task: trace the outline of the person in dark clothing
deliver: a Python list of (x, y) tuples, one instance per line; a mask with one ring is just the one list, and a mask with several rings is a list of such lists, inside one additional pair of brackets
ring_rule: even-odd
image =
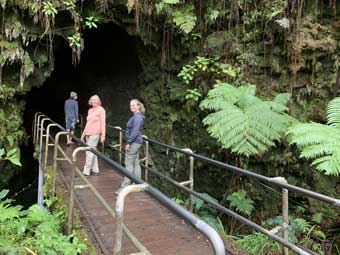
[[(65, 120), (66, 127), (67, 131), (73, 134), (73, 129), (74, 131), (77, 122), (79, 122), (78, 114), (78, 110), (77, 93), (75, 92), (71, 92), (70, 94), (70, 98), (66, 100), (64, 104)], [(73, 143), (70, 135), (67, 135), (67, 145), (69, 145)]]
[[(126, 134), (125, 133), (126, 138), (126, 142), (125, 153), (126, 153), (125, 160), (125, 165), (126, 169), (141, 179), (141, 168), (139, 162), (139, 151), (142, 145), (143, 141), (141, 130), (143, 126), (144, 122), (144, 118), (145, 109), (143, 104), (137, 99), (130, 100), (130, 109), (133, 114), (133, 116), (129, 119), (127, 123)], [(130, 178), (125, 177), (119, 189), (115, 193), (117, 196), (121, 190), (125, 187), (131, 183)]]

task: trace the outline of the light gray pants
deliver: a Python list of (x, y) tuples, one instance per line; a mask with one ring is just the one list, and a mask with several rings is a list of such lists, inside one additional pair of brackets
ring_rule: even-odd
[[(91, 170), (95, 173), (99, 173), (98, 162), (98, 158), (96, 155), (89, 151), (86, 151), (86, 160), (83, 171), (83, 174), (88, 175), (90, 175)], [(89, 136), (86, 136), (86, 144), (92, 147), (96, 148), (98, 144), (100, 136), (101, 135), (93, 135)]]
[[(127, 170), (135, 175), (140, 178), (141, 178), (141, 169), (139, 161), (139, 151), (142, 145), (143, 144), (133, 143), (130, 146), (129, 150), (130, 151), (126, 152), (125, 159), (125, 166)], [(121, 187), (125, 187), (129, 185), (131, 182), (129, 178), (125, 177), (121, 185)]]

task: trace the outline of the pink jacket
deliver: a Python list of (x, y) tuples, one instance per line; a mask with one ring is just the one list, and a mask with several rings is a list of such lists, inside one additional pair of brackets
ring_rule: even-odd
[(94, 135), (98, 134), (99, 135), (103, 138), (105, 138), (106, 132), (106, 116), (104, 108), (100, 106), (99, 106), (95, 108), (90, 108), (88, 112), (87, 121), (83, 134), (88, 136), (90, 135)]

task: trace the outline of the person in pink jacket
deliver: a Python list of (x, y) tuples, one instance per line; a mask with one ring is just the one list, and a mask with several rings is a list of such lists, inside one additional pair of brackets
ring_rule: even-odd
[[(96, 148), (99, 141), (104, 144), (106, 132), (106, 114), (104, 109), (101, 105), (101, 100), (96, 94), (89, 99), (89, 105), (93, 107), (89, 109), (87, 118), (87, 122), (81, 137), (82, 140), (86, 141), (86, 144), (92, 147)], [(99, 175), (98, 159), (96, 155), (91, 152), (87, 151), (86, 154), (86, 161), (84, 166), (83, 173), (86, 176), (90, 176), (91, 172), (94, 175)]]

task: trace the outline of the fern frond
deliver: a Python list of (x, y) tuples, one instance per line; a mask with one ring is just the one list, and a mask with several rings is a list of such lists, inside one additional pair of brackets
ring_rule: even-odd
[(278, 103), (285, 106), (287, 105), (290, 99), (291, 95), (288, 93), (281, 93), (277, 95), (276, 96), (273, 101), (273, 102)]
[(324, 173), (325, 175), (329, 175), (338, 176), (340, 171), (340, 163), (339, 165), (340, 159), (340, 155), (339, 151), (337, 151), (330, 156), (325, 156), (317, 159), (312, 162), (312, 165), (315, 165), (317, 170)]
[(340, 98), (336, 98), (328, 104), (327, 113), (328, 125), (316, 123), (307, 123), (294, 125), (287, 132), (290, 143), (295, 144), (301, 149), (300, 157), (315, 159), (311, 165), (315, 165), (317, 170), (327, 175), (339, 175), (340, 171)]
[(334, 127), (340, 128), (340, 98), (338, 97), (329, 102), (329, 103), (327, 107), (327, 124)]
[(172, 16), (174, 24), (182, 31), (187, 34), (191, 32), (195, 26), (196, 24), (197, 18), (194, 13), (194, 9), (193, 5), (189, 4), (186, 4), (184, 7), (177, 9), (173, 12)]
[(261, 153), (267, 150), (269, 146), (273, 146), (275, 140), (279, 140), (285, 132), (288, 126), (292, 122), (288, 119), (286, 114), (281, 114), (277, 111), (274, 111), (272, 106), (267, 102), (255, 96), (255, 86), (251, 85), (247, 85), (239, 87), (235, 87), (226, 83), (221, 83), (210, 90), (207, 96), (200, 104), (201, 109), (206, 109), (215, 111), (203, 119), (203, 124), (208, 126), (207, 130), (209, 134), (221, 143), (223, 148), (229, 149), (233, 152), (247, 157)]
[(289, 138), (290, 144), (295, 143), (298, 147), (302, 147), (311, 145), (320, 144), (332, 143), (339, 135), (336, 129), (333, 127), (317, 123), (311, 123), (309, 124), (299, 124), (294, 126), (289, 129), (287, 133)]
[(337, 148), (333, 146), (335, 145), (325, 144), (314, 144), (316, 145), (311, 145), (303, 149), (300, 155), (300, 157), (311, 158), (318, 158), (327, 155), (331, 155), (336, 149)]

